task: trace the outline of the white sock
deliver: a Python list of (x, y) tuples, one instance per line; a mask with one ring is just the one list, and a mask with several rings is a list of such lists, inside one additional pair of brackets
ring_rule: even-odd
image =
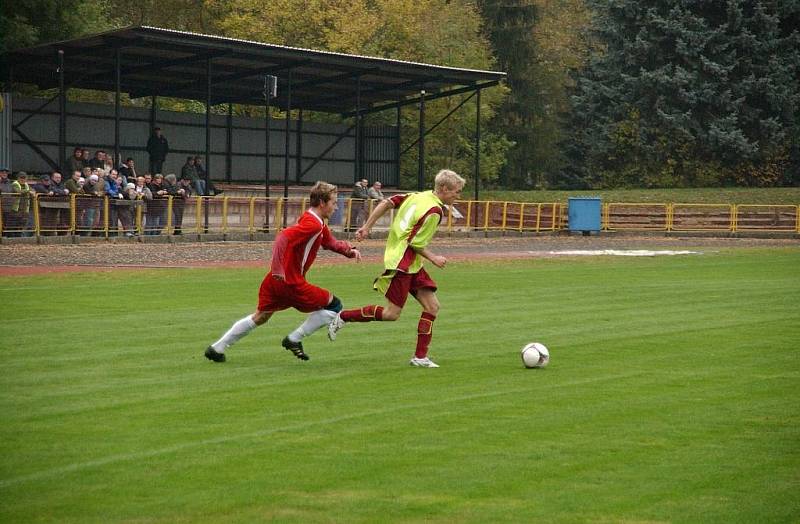
[(235, 322), (229, 330), (216, 342), (211, 345), (217, 353), (224, 353), (225, 349), (233, 344), (257, 327), (255, 323), (252, 319), (251, 315), (249, 315)]
[(303, 323), (296, 329), (287, 336), (293, 342), (298, 342), (302, 340), (302, 338), (310, 335), (319, 329), (329, 324), (337, 314), (330, 310), (321, 309), (311, 313)]

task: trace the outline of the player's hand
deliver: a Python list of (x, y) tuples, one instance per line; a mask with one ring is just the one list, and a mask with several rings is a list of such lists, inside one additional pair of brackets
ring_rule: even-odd
[(431, 262), (437, 267), (440, 268), (444, 268), (448, 260), (444, 257), (439, 255), (434, 255), (430, 257)]
[(362, 256), (359, 250), (355, 248), (352, 248), (351, 250), (354, 256), (353, 257), (357, 262), (361, 262), (362, 258)]
[(355, 234), (355, 237), (357, 241), (361, 241), (367, 239), (369, 234), (369, 230), (367, 229), (362, 226), (362, 227), (357, 230)]

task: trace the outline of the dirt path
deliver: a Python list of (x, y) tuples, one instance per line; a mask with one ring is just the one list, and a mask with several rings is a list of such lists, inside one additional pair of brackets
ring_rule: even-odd
[[(265, 267), (271, 252), (271, 242), (216, 242), (161, 244), (150, 243), (112, 243), (100, 242), (71, 245), (0, 245), (0, 276), (87, 270), (111, 270), (121, 267), (142, 268), (177, 267)], [(615, 236), (608, 235), (596, 237), (560, 236), (479, 238), (438, 238), (431, 247), (452, 260), (480, 258), (523, 258), (553, 256), (550, 251), (579, 250), (663, 250), (709, 250), (733, 248), (791, 246), (800, 247), (800, 242), (794, 239), (758, 239), (636, 236)], [(380, 260), (384, 244), (383, 240), (369, 240), (358, 244), (366, 260)], [(332, 263), (345, 260), (335, 254), (322, 250), (318, 259), (323, 263)]]

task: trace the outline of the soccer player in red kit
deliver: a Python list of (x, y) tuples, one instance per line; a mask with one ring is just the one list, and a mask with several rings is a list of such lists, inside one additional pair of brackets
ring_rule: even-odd
[(329, 324), (342, 308), (341, 300), (330, 292), (307, 282), (305, 276), (315, 259), (320, 247), (339, 253), (349, 258), (361, 259), (361, 253), (346, 241), (336, 240), (324, 222), (337, 210), (337, 186), (319, 181), (311, 188), (309, 209), (301, 216), (296, 224), (280, 232), (274, 242), (270, 270), (260, 285), (258, 307), (254, 313), (239, 320), (216, 342), (210, 345), (205, 352), (206, 358), (216, 362), (224, 362), (226, 349), (254, 329), (267, 322), (274, 313), (291, 307), (310, 314), (300, 326), (282, 340), (282, 346), (301, 360), (310, 360), (303, 348), (302, 339)]

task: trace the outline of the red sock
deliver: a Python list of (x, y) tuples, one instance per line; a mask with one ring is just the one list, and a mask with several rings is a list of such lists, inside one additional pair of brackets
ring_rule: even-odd
[(368, 305), (359, 309), (345, 310), (340, 313), (340, 318), (346, 322), (360, 322), (381, 321), (384, 307), (375, 305)]
[(428, 351), (428, 347), (432, 338), (432, 332), (433, 322), (436, 318), (435, 316), (427, 312), (423, 312), (418, 324), (418, 334), (415, 355), (416, 358), (426, 358)]

